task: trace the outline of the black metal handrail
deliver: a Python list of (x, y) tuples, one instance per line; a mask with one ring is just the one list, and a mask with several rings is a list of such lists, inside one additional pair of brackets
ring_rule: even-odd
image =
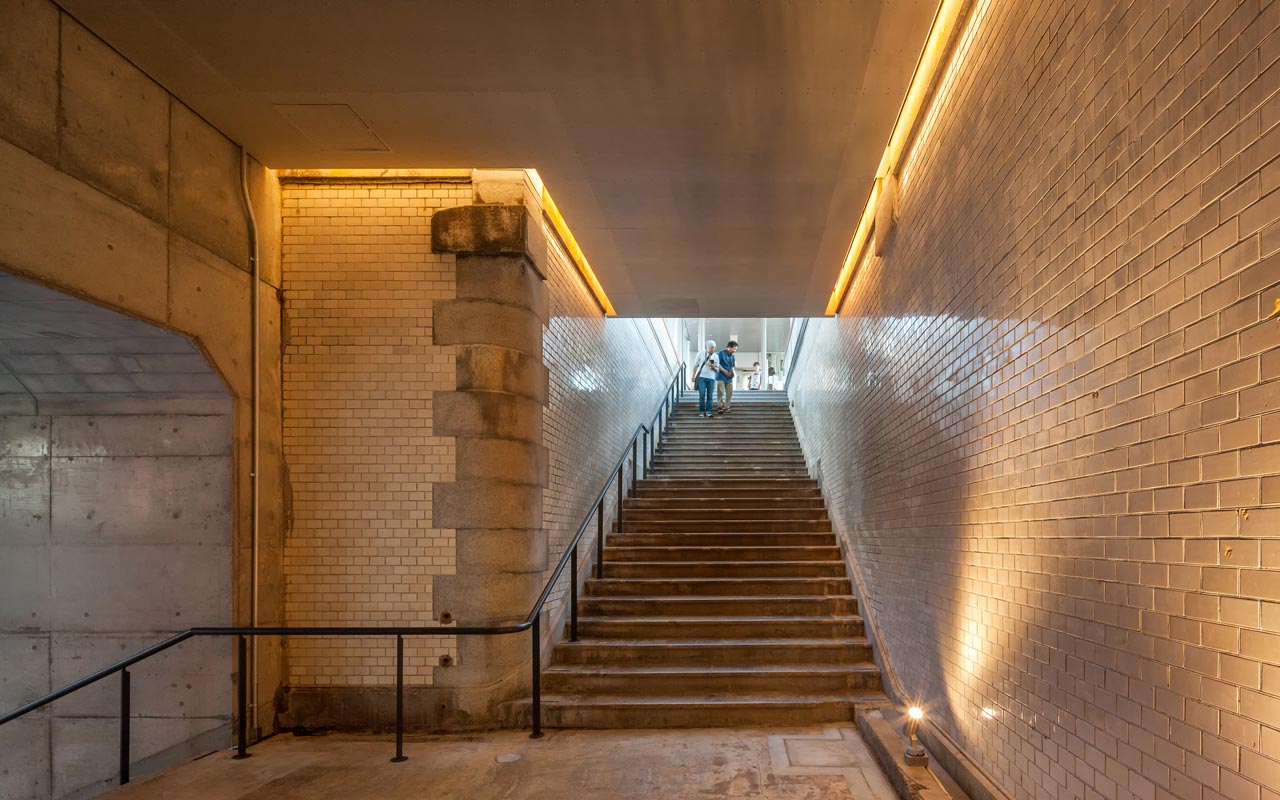
[[(622, 531), (626, 465), (629, 458), (632, 465), (631, 495), (636, 492), (640, 464), (648, 475), (654, 455), (670, 427), (675, 404), (684, 396), (686, 364), (681, 363), (667, 386), (662, 400), (647, 424), (640, 424), (623, 450), (609, 477), (524, 621), (504, 626), (425, 627), (421, 626), (378, 627), (196, 627), (181, 632), (1, 716), (0, 726), (119, 672), (121, 679), (120, 708), (120, 785), (130, 782), (130, 667), (196, 636), (237, 636), (237, 759), (248, 758), (247, 696), (247, 638), (259, 636), (395, 636), (397, 645), (396, 666), (396, 754), (392, 762), (406, 761), (403, 751), (404, 720), (403, 705), (403, 641), (405, 636), (497, 636), (532, 631), (532, 738), (541, 738), (541, 614), (566, 566), (571, 567), (570, 641), (578, 641), (578, 547), (594, 516), (597, 520), (596, 575), (603, 575), (604, 516), (605, 500), (615, 483), (618, 491), (617, 526)], [(643, 462), (638, 458), (641, 441), (646, 451)]]

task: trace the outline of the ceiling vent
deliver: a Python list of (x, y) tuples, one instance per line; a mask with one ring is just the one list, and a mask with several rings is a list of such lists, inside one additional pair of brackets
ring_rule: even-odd
[(362, 118), (347, 104), (278, 104), (274, 107), (300, 132), (324, 152), (384, 152), (390, 150)]

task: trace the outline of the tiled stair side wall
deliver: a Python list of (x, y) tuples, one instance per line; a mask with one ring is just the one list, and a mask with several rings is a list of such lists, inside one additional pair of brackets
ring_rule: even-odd
[[(543, 502), (545, 524), (549, 530), (548, 567), (554, 569), (637, 426), (648, 423), (675, 369), (671, 346), (657, 338), (664, 333), (657, 319), (651, 329), (648, 319), (606, 318), (552, 231), (548, 230), (548, 257), (545, 265), (550, 313), (544, 332), (544, 360), (549, 373), (549, 391), (543, 426), (549, 464), (549, 479)], [(547, 606), (548, 619), (557, 619), (569, 586), (568, 577), (563, 577)], [(606, 499), (607, 530), (616, 516), (617, 494), (611, 491)], [(585, 559), (594, 550), (594, 523), (583, 541), (580, 557)], [(629, 464), (626, 471), (628, 483), (631, 475)]]
[(883, 257), (864, 264), (839, 318), (812, 323), (791, 389), (807, 455), (827, 494), (831, 513), (862, 571), (890, 662), (906, 690), (1012, 797), (1083, 798), (1280, 798), (1280, 374), (1280, 321), (1266, 318), (1280, 294), (1280, 80), (1280, 3), (976, 3), (975, 20), (902, 173), (900, 218)]

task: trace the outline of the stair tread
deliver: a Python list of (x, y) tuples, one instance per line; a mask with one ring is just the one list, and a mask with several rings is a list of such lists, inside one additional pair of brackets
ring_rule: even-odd
[[(780, 577), (765, 576), (756, 578), (750, 577), (697, 577), (676, 579), (672, 578), (592, 578), (590, 583), (617, 583), (636, 584), (671, 583), (678, 580), (682, 584), (710, 583), (714, 584), (733, 583), (768, 582), (783, 583), (797, 582), (814, 583), (824, 583), (836, 580), (848, 580), (844, 578), (815, 577), (811, 576)], [(632, 563), (644, 563), (642, 562), (628, 562)]]
[(861, 622), (863, 618), (859, 615), (824, 614), (812, 615), (722, 615), (675, 617), (657, 617), (635, 616), (621, 617), (609, 615), (603, 616), (579, 614), (579, 623), (611, 621), (628, 624), (647, 623), (679, 624), (712, 622), (729, 624), (736, 623), (763, 623), (824, 621), (835, 622)]
[(854, 647), (868, 645), (870, 640), (866, 637), (804, 638), (785, 639), (773, 638), (709, 639), (624, 639), (588, 638), (584, 637), (575, 642), (566, 640), (556, 645), (574, 648), (603, 646), (608, 647), (651, 647), (655, 648), (720, 646), (725, 647), (800, 647), (817, 645), (844, 646)]
[(877, 690), (853, 690), (842, 693), (805, 694), (778, 692), (754, 692), (747, 694), (708, 694), (699, 696), (677, 695), (676, 696), (580, 693), (564, 694), (557, 693), (543, 694), (541, 700), (543, 704), (570, 704), (580, 706), (605, 705), (666, 706), (692, 707), (705, 706), (709, 707), (741, 705), (748, 706), (771, 705), (806, 705), (822, 703), (846, 703), (851, 701), (878, 700), (884, 697), (884, 692)]
[[(606, 562), (605, 566), (615, 566), (620, 565), (630, 567), (641, 565), (668, 565), (677, 564), (681, 566), (699, 565), (710, 566), (741, 565), (759, 566), (763, 564), (772, 565), (812, 565), (816, 564), (827, 565), (833, 562), (820, 560), (756, 561), (710, 561), (683, 561), (679, 562), (655, 561)], [(615, 580), (625, 580), (616, 577)]]
[(572, 673), (578, 675), (728, 675), (746, 673), (764, 673), (777, 675), (800, 674), (830, 674), (877, 672), (878, 668), (873, 662), (853, 662), (849, 663), (778, 664), (702, 665), (630, 664), (624, 665), (576, 664), (558, 664), (544, 669), (542, 674), (555, 673)]
[(853, 595), (731, 595), (719, 596), (659, 595), (641, 595), (637, 596), (603, 597), (597, 596), (586, 596), (583, 600), (607, 600), (611, 602), (647, 602), (651, 601), (704, 602), (748, 601), (755, 602), (769, 600), (776, 600), (780, 602), (799, 600), (853, 600)]

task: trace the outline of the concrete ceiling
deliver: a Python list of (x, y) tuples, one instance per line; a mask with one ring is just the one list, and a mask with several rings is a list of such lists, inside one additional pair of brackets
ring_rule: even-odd
[(229, 411), (229, 395), (196, 346), (187, 338), (18, 277), (0, 271), (0, 414), (69, 413), (72, 409), (80, 412), (129, 413), (158, 408), (157, 400), (185, 412), (205, 413), (210, 406), (222, 413)]
[(934, 0), (329, 0), (59, 0), (61, 6), (271, 167), (534, 167), (541, 173), (620, 314), (712, 317), (821, 315), (935, 12)]

